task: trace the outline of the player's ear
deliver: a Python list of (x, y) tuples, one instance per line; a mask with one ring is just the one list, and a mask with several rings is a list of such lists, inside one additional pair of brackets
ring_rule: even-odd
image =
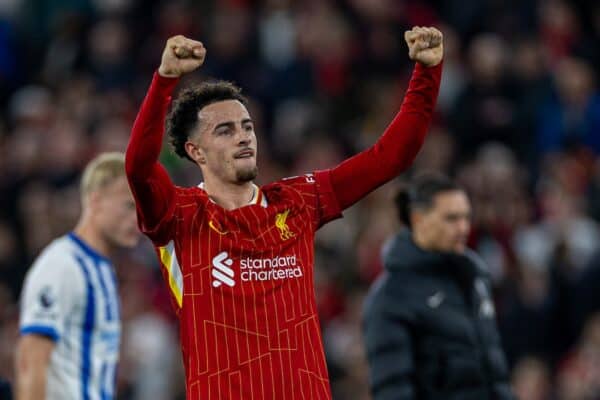
[(206, 157), (204, 152), (201, 147), (197, 144), (190, 141), (187, 141), (184, 146), (185, 146), (185, 150), (189, 157), (199, 164), (205, 164), (206, 162)]
[(100, 194), (98, 190), (92, 190), (92, 191), (86, 194), (82, 199), (83, 203), (81, 207), (91, 209), (95, 209), (97, 208), (100, 201)]
[(412, 227), (419, 226), (424, 217), (423, 212), (421, 209), (418, 208), (410, 211), (410, 216), (409, 216), (411, 224)]

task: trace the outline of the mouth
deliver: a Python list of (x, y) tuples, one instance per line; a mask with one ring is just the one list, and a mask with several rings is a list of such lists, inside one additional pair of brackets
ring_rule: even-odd
[(239, 159), (250, 158), (254, 157), (255, 153), (254, 149), (246, 148), (235, 153), (234, 156), (235, 159)]

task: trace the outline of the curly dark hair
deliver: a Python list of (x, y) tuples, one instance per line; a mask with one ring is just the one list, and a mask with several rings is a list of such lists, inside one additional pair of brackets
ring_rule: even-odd
[(185, 89), (173, 103), (171, 110), (166, 121), (166, 131), (170, 138), (170, 142), (173, 147), (176, 154), (181, 157), (193, 161), (186, 152), (185, 148), (185, 144), (198, 121), (198, 112), (206, 106), (220, 101), (231, 100), (239, 100), (242, 104), (247, 105), (247, 100), (241, 93), (241, 88), (230, 82), (224, 81), (217, 81), (213, 82), (205, 82), (195, 86)]

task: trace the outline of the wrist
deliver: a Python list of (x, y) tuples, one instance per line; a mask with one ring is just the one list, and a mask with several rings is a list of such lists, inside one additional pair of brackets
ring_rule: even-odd
[(443, 60), (444, 59), (440, 59), (440, 60), (436, 62), (426, 63), (419, 61), (416, 62), (420, 64), (424, 67), (431, 68), (432, 68), (437, 66), (441, 64)]
[(179, 78), (180, 76), (180, 74), (178, 74), (172, 71), (165, 68), (161, 65), (158, 69), (157, 71), (160, 76), (166, 78)]
[(414, 64), (417, 64), (415, 65), (423, 69), (431, 69), (440, 67), (443, 63), (444, 60), (443, 59), (436, 63), (432, 63), (428, 64), (418, 61)]
[(164, 90), (169, 93), (173, 90), (179, 81), (180, 78), (176, 77), (172, 77), (166, 76), (161, 75), (157, 69), (153, 76), (152, 85), (162, 89), (160, 91)]

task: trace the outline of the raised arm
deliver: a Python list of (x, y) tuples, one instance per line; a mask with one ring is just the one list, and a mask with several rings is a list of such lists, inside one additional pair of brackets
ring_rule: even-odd
[(175, 36), (168, 40), (162, 55), (161, 65), (155, 74), (148, 92), (135, 121), (126, 154), (126, 173), (135, 199), (141, 226), (146, 233), (156, 229), (174, 203), (175, 188), (166, 171), (158, 161), (163, 141), (165, 118), (173, 90), (178, 81), (179, 77), (196, 69), (203, 63), (206, 52), (202, 43), (188, 39), (182, 36)]
[(422, 28), (418, 27), (404, 33), (408, 45), (410, 58), (417, 62), (406, 94), (400, 110), (377, 142), (370, 148), (341, 163), (330, 171), (331, 183), (341, 209), (347, 208), (381, 185), (392, 179), (411, 165), (422, 145), (430, 123), (437, 98), (441, 78), (443, 51), (443, 36), (436, 28)]

